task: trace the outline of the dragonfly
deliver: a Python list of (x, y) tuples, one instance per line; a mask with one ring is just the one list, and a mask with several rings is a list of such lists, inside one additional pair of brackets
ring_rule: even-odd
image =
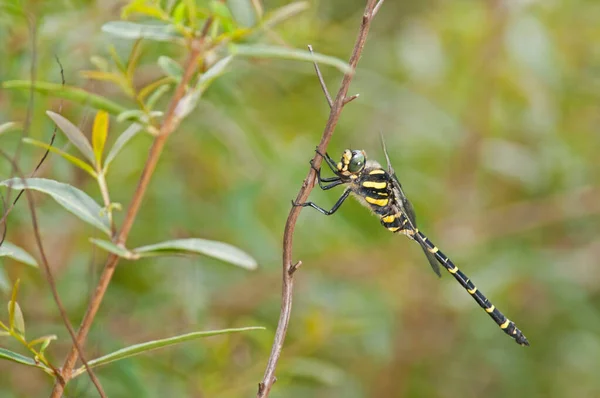
[(437, 275), (441, 277), (440, 265), (447, 270), (504, 332), (522, 346), (529, 346), (528, 340), (518, 327), (492, 304), (488, 299), (462, 271), (417, 228), (416, 218), (414, 208), (407, 198), (390, 161), (385, 145), (382, 140), (387, 166), (387, 171), (376, 161), (368, 159), (364, 150), (344, 149), (340, 161), (336, 163), (327, 153), (323, 154), (316, 150), (326, 163), (334, 174), (334, 177), (321, 177), (321, 168), (316, 168), (311, 161), (311, 166), (316, 172), (318, 182), (321, 190), (328, 190), (341, 185), (346, 185), (345, 189), (340, 197), (329, 211), (310, 201), (302, 203), (292, 202), (294, 206), (310, 207), (327, 216), (334, 214), (350, 195), (366, 206), (379, 218), (382, 225), (391, 232), (403, 234), (420, 245), (424, 252), (433, 270)]

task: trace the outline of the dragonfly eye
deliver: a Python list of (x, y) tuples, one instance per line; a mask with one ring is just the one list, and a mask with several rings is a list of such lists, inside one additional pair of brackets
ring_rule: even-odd
[(348, 169), (351, 173), (357, 173), (361, 171), (364, 167), (365, 165), (365, 155), (361, 152), (357, 152), (359, 153), (354, 153), (351, 159), (349, 164)]

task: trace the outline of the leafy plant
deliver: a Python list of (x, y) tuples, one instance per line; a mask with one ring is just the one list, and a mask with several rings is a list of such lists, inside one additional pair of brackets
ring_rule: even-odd
[[(200, 99), (213, 83), (233, 68), (235, 59), (245, 57), (317, 62), (335, 67), (346, 73), (352, 72), (346, 63), (332, 57), (265, 43), (265, 36), (274, 26), (307, 9), (307, 2), (295, 2), (267, 14), (253, 2), (235, 2), (209, 1), (199, 5), (192, 1), (163, 2), (147, 0), (131, 0), (121, 11), (122, 20), (105, 23), (101, 30), (117, 40), (132, 40), (132, 47), (128, 59), (121, 59), (114, 47), (108, 47), (109, 59), (94, 55), (90, 61), (96, 68), (80, 72), (84, 78), (108, 83), (117, 87), (126, 100), (116, 100), (88, 92), (78, 87), (37, 81), (11, 80), (2, 83), (2, 88), (28, 90), (97, 109), (90, 138), (73, 122), (58, 112), (46, 111), (48, 116), (77, 153), (28, 137), (23, 138), (21, 142), (59, 156), (94, 180), (100, 192), (100, 201), (75, 186), (48, 178), (16, 176), (0, 182), (0, 186), (19, 191), (37, 191), (49, 196), (70, 213), (106, 235), (106, 239), (90, 238), (91, 242), (108, 253), (108, 258), (80, 329), (73, 335), (73, 346), (63, 366), (54, 366), (45, 355), (45, 351), (56, 336), (49, 335), (27, 340), (24, 319), (16, 300), (19, 283), (15, 283), (8, 309), (8, 323), (0, 323), (2, 336), (14, 338), (30, 353), (29, 357), (4, 348), (0, 349), (0, 358), (41, 369), (56, 379), (53, 396), (60, 396), (69, 380), (99, 366), (155, 349), (202, 337), (261, 329), (254, 327), (188, 333), (130, 346), (88, 361), (80, 354), (88, 333), (119, 259), (136, 260), (142, 258), (172, 255), (206, 255), (248, 270), (257, 268), (257, 262), (245, 252), (226, 243), (198, 238), (172, 239), (131, 249), (126, 248), (127, 240), (159, 157), (167, 139), (196, 107)], [(121, 204), (113, 202), (107, 176), (112, 164), (124, 147), (141, 133), (149, 134), (154, 140), (138, 184), (121, 226), (115, 222), (115, 212), (122, 210)], [(162, 74), (140, 87), (135, 83), (145, 44), (161, 42), (187, 61), (182, 62), (173, 56), (161, 55), (154, 60)], [(22, 249), (4, 242), (0, 254), (36, 266), (37, 262)], [(51, 271), (39, 240), (42, 263), (58, 306), (62, 309)], [(119, 125), (127, 125), (108, 149), (111, 119)], [(0, 135), (15, 130), (19, 124), (11, 122), (0, 125)], [(100, 394), (105, 395), (94, 375), (90, 374)], [(74, 369), (78, 356), (85, 365)], [(39, 236), (32, 207), (35, 235)], [(167, 106), (160, 100), (170, 94)], [(68, 318), (63, 314), (65, 325), (70, 328)]]

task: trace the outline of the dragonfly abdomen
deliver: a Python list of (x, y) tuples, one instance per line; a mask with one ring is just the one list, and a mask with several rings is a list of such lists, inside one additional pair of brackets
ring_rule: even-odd
[(421, 232), (417, 230), (418, 238), (426, 245), (426, 249), (435, 256), (442, 266), (444, 266), (450, 274), (452, 274), (461, 285), (497, 324), (505, 333), (514, 339), (519, 345), (529, 346), (529, 342), (520, 330), (516, 327), (515, 323), (511, 321), (490, 302), (487, 298), (457, 266), (442, 252)]

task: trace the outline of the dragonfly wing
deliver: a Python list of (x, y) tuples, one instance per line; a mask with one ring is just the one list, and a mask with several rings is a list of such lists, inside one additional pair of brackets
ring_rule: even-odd
[(420, 244), (435, 274), (439, 277), (443, 276), (441, 275), (440, 266), (434, 254), (433, 254), (422, 244)]

